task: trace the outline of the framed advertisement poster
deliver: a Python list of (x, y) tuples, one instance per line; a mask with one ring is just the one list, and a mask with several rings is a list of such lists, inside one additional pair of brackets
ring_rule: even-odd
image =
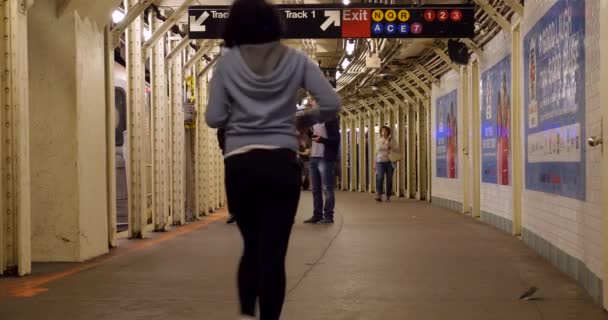
[(585, 133), (585, 1), (573, 0), (557, 1), (524, 37), (524, 107), (526, 189), (533, 190), (582, 200), (586, 198)]
[(482, 173), (482, 182), (503, 185), (510, 185), (511, 163), (511, 121), (512, 117), (511, 108), (511, 55), (508, 55), (500, 61), (481, 74), (481, 111)]
[(457, 98), (458, 100), (457, 90), (454, 90), (449, 93), (436, 99), (436, 177), (449, 178), (453, 179), (457, 178), (458, 157), (458, 137), (457, 114)]

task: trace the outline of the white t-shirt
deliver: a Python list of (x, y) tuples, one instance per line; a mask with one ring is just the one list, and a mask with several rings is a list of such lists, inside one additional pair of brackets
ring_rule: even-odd
[[(313, 141), (312, 144), (311, 153), (311, 157), (321, 158), (324, 157), (324, 144)], [(325, 126), (323, 123), (319, 123), (321, 124), (317, 124), (313, 125), (313, 134), (324, 138), (327, 138), (327, 134)]]

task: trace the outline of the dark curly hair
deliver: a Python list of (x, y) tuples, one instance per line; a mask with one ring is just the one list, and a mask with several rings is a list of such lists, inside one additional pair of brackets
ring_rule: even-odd
[(284, 23), (281, 16), (273, 5), (263, 0), (236, 0), (232, 5), (229, 15), (225, 22), (223, 36), (225, 46), (229, 48), (242, 45), (253, 44), (259, 44), (278, 41), (284, 36)]

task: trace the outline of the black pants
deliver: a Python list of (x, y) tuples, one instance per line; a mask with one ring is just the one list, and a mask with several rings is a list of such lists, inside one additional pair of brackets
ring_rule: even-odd
[(244, 250), (239, 266), (238, 277), (239, 295), (242, 314), (255, 316), (256, 299), (259, 299), (261, 320), (279, 320), (285, 296), (286, 277), (285, 272), (285, 260), (290, 235), (300, 196), (301, 172), (295, 152), (285, 149), (276, 150), (256, 150), (230, 157), (225, 160), (225, 174), (228, 205), (232, 214), (236, 217), (236, 221), (244, 241)]

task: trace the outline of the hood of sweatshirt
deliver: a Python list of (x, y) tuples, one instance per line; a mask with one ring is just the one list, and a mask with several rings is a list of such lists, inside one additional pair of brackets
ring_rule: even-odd
[(263, 100), (272, 98), (285, 90), (287, 86), (291, 83), (290, 79), (296, 72), (302, 68), (301, 64), (306, 62), (301, 55), (288, 54), (290, 49), (279, 42), (272, 42), (255, 45), (245, 45), (237, 47), (226, 54), (222, 68), (226, 71), (222, 74), (228, 81), (237, 87), (240, 93), (257, 100)]

